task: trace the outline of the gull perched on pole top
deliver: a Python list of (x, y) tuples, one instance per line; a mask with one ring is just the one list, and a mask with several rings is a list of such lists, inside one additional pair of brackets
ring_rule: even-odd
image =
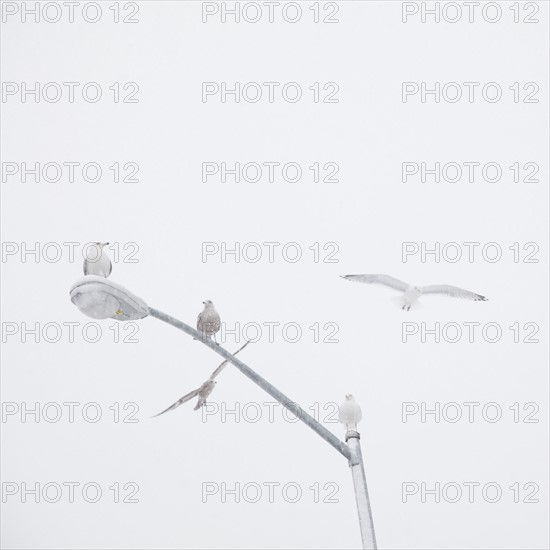
[(203, 301), (204, 309), (198, 316), (197, 323), (197, 330), (203, 333), (204, 336), (209, 338), (213, 336), (216, 342), (215, 335), (220, 329), (221, 325), (220, 317), (214, 306), (213, 302), (210, 300)]
[(374, 283), (384, 285), (399, 291), (403, 292), (402, 299), (402, 310), (410, 311), (412, 305), (417, 301), (420, 296), (427, 294), (440, 294), (475, 301), (488, 301), (485, 296), (451, 285), (432, 285), (421, 287), (413, 286), (395, 278), (385, 274), (359, 274), (355, 275), (346, 275), (341, 277), (349, 281), (371, 284)]
[(99, 242), (95, 242), (92, 247), (96, 252), (94, 257), (91, 257), (87, 254), (83, 264), (84, 275), (93, 275), (107, 278), (112, 273), (112, 264), (104, 249), (105, 246), (109, 245), (108, 241), (104, 243)]
[(357, 430), (357, 425), (362, 418), (362, 412), (360, 407), (353, 396), (350, 394), (346, 394), (344, 403), (339, 407), (339, 422), (345, 425), (347, 430)]

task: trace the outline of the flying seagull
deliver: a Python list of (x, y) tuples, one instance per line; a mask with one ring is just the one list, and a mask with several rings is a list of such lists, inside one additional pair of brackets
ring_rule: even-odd
[(177, 408), (186, 402), (192, 399), (197, 396), (199, 397), (198, 401), (193, 410), (197, 410), (203, 406), (206, 401), (206, 399), (212, 392), (216, 384), (216, 381), (208, 379), (207, 381), (203, 383), (200, 387), (190, 392), (182, 397), (176, 402), (168, 408), (160, 413), (159, 413), (153, 417), (159, 416), (164, 413)]
[(96, 251), (95, 255), (92, 259), (88, 254), (83, 263), (83, 270), (85, 275), (94, 275), (107, 278), (111, 273), (112, 269), (112, 265), (111, 261), (104, 250), (105, 245), (106, 246), (110, 244), (108, 243), (97, 242), (93, 244)]
[(214, 306), (213, 302), (210, 300), (203, 301), (204, 309), (198, 316), (197, 323), (197, 331), (202, 332), (205, 337), (214, 337), (215, 342), (215, 335), (220, 329), (221, 324), (220, 317)]
[(356, 275), (346, 275), (341, 277), (347, 280), (357, 282), (370, 284), (373, 283), (384, 285), (403, 292), (402, 301), (403, 302), (402, 309), (409, 311), (411, 307), (421, 295), (428, 294), (441, 294), (453, 297), (476, 301), (487, 301), (486, 297), (481, 295), (455, 286), (447, 285), (431, 285), (422, 287), (412, 286), (391, 276), (384, 274), (358, 274)]
[[(229, 360), (226, 360), (221, 363), (211, 375), (208, 380), (203, 383), (200, 387), (186, 394), (168, 408), (153, 416), (155, 417), (159, 416), (169, 411), (177, 408), (186, 402), (198, 396), (199, 398), (194, 410), (200, 409), (206, 402), (207, 397), (211, 394), (216, 384), (215, 379), (227, 364)], [(248, 341), (232, 355), (236, 355), (248, 345), (251, 341)]]

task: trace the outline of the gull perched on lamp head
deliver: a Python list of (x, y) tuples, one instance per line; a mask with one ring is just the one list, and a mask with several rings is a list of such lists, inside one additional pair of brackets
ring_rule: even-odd
[(213, 302), (210, 300), (203, 301), (204, 309), (198, 316), (197, 323), (197, 330), (203, 333), (204, 336), (209, 338), (213, 336), (215, 341), (215, 335), (220, 329), (221, 324), (220, 317), (214, 306)]
[(481, 295), (455, 286), (447, 285), (431, 285), (422, 287), (412, 286), (391, 276), (384, 274), (358, 274), (356, 275), (346, 275), (341, 277), (350, 281), (365, 283), (369, 284), (375, 283), (390, 287), (396, 290), (403, 292), (402, 299), (402, 309), (409, 311), (411, 307), (418, 299), (421, 295), (430, 294), (439, 294), (476, 301), (487, 301), (486, 297)]
[(347, 394), (344, 403), (340, 406), (339, 411), (339, 422), (345, 425), (347, 430), (357, 430), (357, 425), (362, 418), (362, 412), (360, 407), (357, 403), (354, 398), (352, 394)]
[(112, 268), (112, 264), (104, 249), (109, 243), (93, 242), (93, 247), (96, 251), (95, 257), (91, 257), (87, 254), (83, 264), (84, 275), (93, 275), (107, 278), (111, 274)]

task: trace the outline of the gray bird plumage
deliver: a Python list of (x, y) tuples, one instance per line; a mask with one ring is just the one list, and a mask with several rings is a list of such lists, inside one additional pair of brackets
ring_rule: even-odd
[(159, 416), (171, 410), (173, 410), (197, 396), (199, 396), (199, 400), (194, 408), (196, 410), (203, 406), (206, 401), (206, 399), (212, 392), (215, 386), (216, 382), (209, 379), (200, 386), (200, 387), (188, 393), (182, 397), (174, 403), (169, 407), (153, 417)]
[(403, 299), (403, 309), (408, 311), (421, 295), (428, 294), (441, 294), (453, 297), (476, 301), (487, 301), (487, 297), (452, 285), (431, 285), (422, 287), (412, 286), (400, 280), (385, 274), (359, 274), (357, 275), (346, 275), (341, 277), (347, 280), (370, 284), (380, 284), (403, 292), (402, 301)]
[(194, 408), (195, 411), (201, 408), (206, 402), (207, 397), (211, 394), (217, 382), (209, 379), (204, 383), (200, 386), (198, 394), (199, 398)]
[[(215, 369), (207, 381), (206, 381), (198, 388), (186, 394), (166, 409), (153, 416), (155, 417), (159, 416), (167, 412), (175, 409), (197, 396), (199, 397), (194, 410), (200, 409), (206, 402), (207, 397), (212, 393), (216, 384), (215, 378), (216, 378), (227, 364), (229, 360), (225, 360)], [(251, 341), (247, 341), (244, 345), (240, 347), (237, 351), (233, 353), (234, 356), (244, 349)]]
[(220, 316), (216, 310), (212, 301), (207, 300), (203, 302), (204, 308), (202, 312), (198, 315), (197, 322), (197, 330), (207, 337), (213, 337), (220, 330), (221, 324)]

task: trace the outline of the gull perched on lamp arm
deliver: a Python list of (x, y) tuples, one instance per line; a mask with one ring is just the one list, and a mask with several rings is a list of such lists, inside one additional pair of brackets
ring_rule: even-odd
[[(95, 319), (137, 320), (150, 316), (167, 323), (197, 340), (225, 359), (217, 370), (228, 362), (232, 364), (242, 373), (289, 410), (346, 458), (351, 469), (355, 492), (363, 549), (373, 550), (377, 549), (374, 527), (359, 440), (359, 434), (355, 429), (360, 418), (357, 414), (358, 404), (348, 403), (348, 397), (342, 407), (343, 411), (341, 418), (346, 424), (346, 442), (342, 441), (289, 398), (252, 369), (211, 339), (185, 323), (169, 315), (147, 305), (145, 301), (133, 294), (121, 285), (101, 276), (87, 275), (76, 282), (71, 288), (70, 293), (71, 301), (86, 315)], [(208, 381), (192, 393), (205, 399), (213, 388), (211, 377)], [(176, 402), (168, 410), (180, 405)]]

